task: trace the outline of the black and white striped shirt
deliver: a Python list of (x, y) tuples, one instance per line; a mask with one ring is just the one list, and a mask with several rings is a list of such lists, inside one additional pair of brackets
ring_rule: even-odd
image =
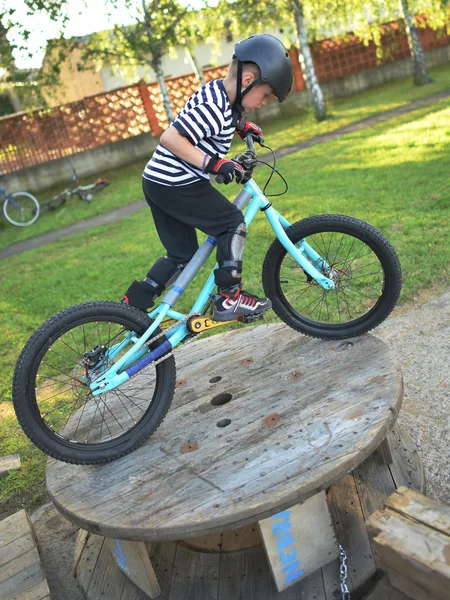
[[(222, 80), (214, 80), (203, 86), (191, 96), (172, 124), (180, 134), (187, 138), (194, 146), (209, 156), (223, 158), (229, 150), (236, 128), (232, 123), (232, 109)], [(209, 180), (209, 176), (196, 167), (176, 156), (160, 143), (144, 170), (143, 177), (153, 182), (168, 186), (178, 186), (190, 184), (202, 180)]]

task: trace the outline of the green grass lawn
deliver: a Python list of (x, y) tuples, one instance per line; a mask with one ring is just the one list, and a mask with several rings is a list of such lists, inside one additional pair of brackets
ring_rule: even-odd
[[(292, 222), (308, 215), (323, 213), (341, 213), (361, 218), (381, 230), (397, 249), (405, 273), (401, 305), (410, 300), (419, 292), (437, 285), (448, 285), (450, 278), (450, 247), (448, 243), (448, 230), (450, 223), (450, 179), (448, 165), (450, 146), (450, 99), (445, 99), (434, 105), (279, 159), (278, 168), (290, 184), (288, 193), (273, 200), (274, 206)], [(20, 452), (23, 469), (0, 479), (0, 500), (5, 515), (22, 505), (29, 507), (40, 501), (44, 492), (43, 475), (45, 456), (30, 444), (20, 430), (11, 407), (11, 378), (18, 354), (31, 333), (52, 314), (72, 304), (94, 299), (118, 299), (133, 278), (142, 278), (155, 258), (164, 254), (147, 209), (123, 220), (65, 238), (47, 246), (0, 261), (2, 292), (0, 300), (2, 351), (0, 361), (2, 377), (0, 384), (0, 456)], [(261, 213), (249, 230), (244, 269), (245, 288), (255, 293), (262, 292), (261, 267), (265, 253), (274, 235)], [(187, 312), (200, 288), (199, 276), (176, 308)], [(256, 179), (261, 186), (268, 176), (268, 170), (263, 167), (256, 171)], [(222, 188), (229, 197), (235, 196), (238, 187), (232, 185)], [(272, 184), (269, 193), (283, 191), (282, 182)], [(265, 321), (276, 320), (272, 313)]]
[[(433, 81), (430, 85), (419, 87), (413, 85), (411, 77), (398, 80), (340, 100), (330, 100), (328, 104), (329, 118), (318, 124), (313, 117), (311, 111), (303, 110), (295, 115), (274, 120), (263, 124), (266, 143), (275, 150), (300, 142), (316, 135), (328, 132), (379, 113), (401, 106), (416, 99), (425, 97), (449, 88), (449, 65), (430, 70)], [(14, 243), (106, 212), (142, 198), (141, 183), (141, 175), (146, 160), (128, 166), (99, 173), (99, 176), (106, 177), (111, 181), (111, 185), (96, 196), (89, 205), (75, 197), (60, 209), (50, 213), (43, 213), (34, 225), (24, 228), (16, 228), (0, 220), (0, 249)], [(43, 202), (70, 185), (70, 179), (65, 186), (61, 184), (36, 194), (39, 200)], [(230, 152), (242, 151), (243, 146), (237, 137)], [(94, 177), (81, 179), (82, 184), (92, 183)]]

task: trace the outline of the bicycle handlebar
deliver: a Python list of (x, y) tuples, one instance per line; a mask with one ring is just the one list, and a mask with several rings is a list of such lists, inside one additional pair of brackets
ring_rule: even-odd
[[(255, 154), (254, 147), (254, 141), (251, 135), (252, 134), (250, 134), (246, 136), (245, 140), (247, 145), (247, 149), (254, 154)], [(216, 178), (216, 183), (220, 184), (224, 183), (225, 179), (225, 175), (219, 174)]]

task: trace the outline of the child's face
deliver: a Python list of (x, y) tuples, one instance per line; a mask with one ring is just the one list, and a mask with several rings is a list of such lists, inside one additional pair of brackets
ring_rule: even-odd
[(245, 110), (252, 110), (266, 105), (268, 101), (274, 98), (275, 96), (270, 86), (266, 84), (261, 84), (253, 87), (244, 97), (242, 101), (242, 105)]

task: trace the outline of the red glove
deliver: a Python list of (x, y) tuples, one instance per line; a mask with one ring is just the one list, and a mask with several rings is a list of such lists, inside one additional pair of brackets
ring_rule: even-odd
[(222, 176), (218, 180), (228, 185), (234, 178), (239, 184), (245, 176), (245, 171), (243, 167), (235, 161), (231, 160), (215, 158), (211, 157), (205, 168), (205, 172), (218, 176)]
[(264, 144), (264, 140), (263, 133), (260, 127), (254, 123), (246, 121), (242, 128), (237, 129), (237, 132), (241, 139), (245, 141), (245, 138), (249, 135), (262, 146)]

